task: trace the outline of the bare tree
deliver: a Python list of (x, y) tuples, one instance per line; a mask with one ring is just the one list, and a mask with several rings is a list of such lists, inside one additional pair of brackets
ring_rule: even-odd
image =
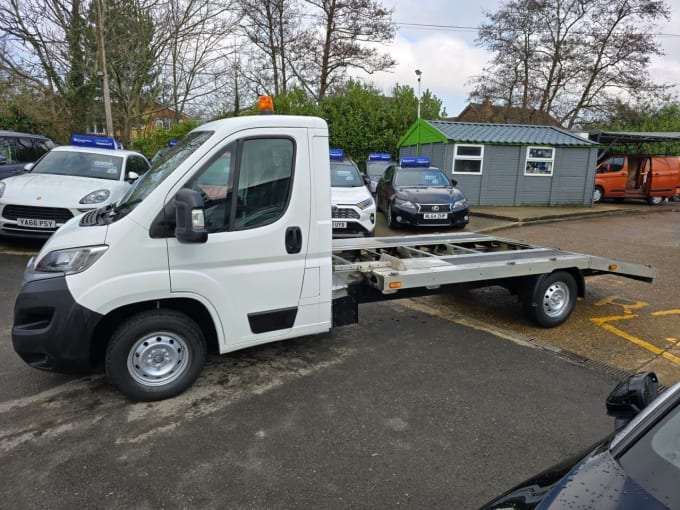
[(259, 89), (277, 95), (286, 93), (291, 77), (288, 70), (287, 57), (287, 51), (290, 44), (294, 41), (299, 25), (299, 6), (292, 0), (241, 0), (242, 16), (242, 27), (249, 41), (256, 50), (249, 60), (249, 65), (241, 68), (247, 79)]
[(668, 17), (670, 11), (663, 0), (511, 0), (502, 4), (495, 13), (487, 13), (488, 21), (480, 26), (478, 43), (493, 52), (494, 57), (483, 73), (473, 79), (472, 99), (486, 98), (508, 106), (520, 108), (528, 113), (538, 111), (552, 115), (564, 125), (570, 128), (583, 119), (606, 110), (618, 98), (664, 89), (664, 85), (654, 84), (648, 77), (649, 58), (662, 52), (651, 34), (651, 22)]
[(302, 0), (314, 9), (310, 13), (313, 20), (311, 26), (305, 28), (295, 39), (295, 44), (289, 52), (288, 61), (291, 70), (302, 86), (319, 102), (333, 87), (341, 84), (345, 78), (344, 73), (349, 69), (360, 69), (368, 73), (387, 70), (396, 66), (396, 62), (389, 54), (380, 53), (372, 43), (389, 43), (394, 39), (395, 26), (391, 19), (392, 10), (384, 8), (377, 0)]

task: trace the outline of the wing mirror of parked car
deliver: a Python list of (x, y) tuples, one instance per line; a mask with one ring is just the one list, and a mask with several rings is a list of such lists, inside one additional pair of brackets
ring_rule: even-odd
[(175, 196), (174, 201), (176, 222), (175, 231), (175, 236), (180, 243), (206, 243), (208, 236), (208, 232), (205, 227), (204, 205), (204, 200), (199, 192), (195, 190), (187, 188), (182, 188)]
[(625, 380), (615, 387), (606, 399), (607, 414), (615, 418), (615, 426), (616, 430), (621, 429), (643, 409), (657, 397), (658, 393), (658, 379), (654, 372), (645, 372), (635, 375)]
[(370, 178), (367, 174), (362, 174), (362, 177), (365, 185), (369, 186), (371, 181)]
[(452, 179), (451, 178), (451, 183), (453, 187), (457, 187), (458, 182), (456, 181), (458, 180)]
[(0, 156), (0, 165), (3, 165), (7, 163), (7, 158), (3, 156)]
[(131, 171), (127, 173), (127, 175), (126, 180), (129, 182), (133, 182), (139, 178), (139, 174), (137, 172)]
[(35, 163), (27, 163), (23, 168), (25, 172), (30, 172), (33, 167), (34, 167)]

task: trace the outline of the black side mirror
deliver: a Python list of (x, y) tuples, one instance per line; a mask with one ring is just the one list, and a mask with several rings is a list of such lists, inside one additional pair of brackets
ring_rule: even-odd
[(632, 376), (615, 387), (606, 400), (607, 415), (616, 418), (615, 425), (616, 431), (620, 429), (633, 419), (636, 415), (657, 397), (658, 393), (658, 379), (654, 372), (644, 372)]
[(457, 187), (458, 182), (456, 181), (458, 180), (452, 179), (451, 178), (451, 183), (453, 187)]
[(208, 237), (208, 233), (205, 227), (204, 206), (204, 202), (200, 193), (194, 189), (183, 188), (175, 195), (174, 202), (176, 220), (175, 235), (178, 241), (182, 243), (205, 243)]

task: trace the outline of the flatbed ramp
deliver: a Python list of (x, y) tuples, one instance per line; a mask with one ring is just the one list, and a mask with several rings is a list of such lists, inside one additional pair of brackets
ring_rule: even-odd
[(650, 282), (656, 277), (655, 270), (650, 266), (613, 260), (606, 258), (532, 245), (499, 237), (469, 232), (458, 233), (374, 238), (333, 239), (333, 255), (334, 287), (336, 291), (361, 281), (385, 294), (396, 293), (401, 289), (434, 288), (444, 285), (486, 281), (491, 285), (503, 280), (527, 276), (548, 274), (561, 269), (578, 269), (585, 277), (608, 272), (625, 277)]

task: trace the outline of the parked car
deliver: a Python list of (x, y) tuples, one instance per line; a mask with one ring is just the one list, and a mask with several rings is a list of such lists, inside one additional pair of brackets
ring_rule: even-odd
[(50, 150), (55, 147), (54, 141), (44, 136), (17, 132), (0, 130), (0, 180), (17, 174), (23, 172), (25, 165), (29, 163), (33, 163)]
[(331, 149), (329, 153), (331, 174), (331, 191), (332, 229), (334, 237), (349, 236), (364, 236), (369, 237), (374, 235), (376, 208), (374, 199), (366, 186), (366, 182), (353, 160), (345, 158), (343, 149)]
[(654, 372), (634, 375), (617, 386), (608, 397), (606, 404), (608, 414), (616, 418), (616, 431), (587, 451), (585, 455), (567, 460), (530, 479), (483, 506), (483, 510), (513, 509), (520, 510), (549, 510), (583, 508), (592, 508), (600, 510), (633, 509), (655, 510), (680, 508), (680, 491), (677, 484), (680, 479), (680, 382), (657, 397), (658, 383)]
[(391, 154), (385, 153), (370, 153), (368, 159), (365, 163), (365, 170), (369, 180), (368, 187), (370, 192), (375, 196), (378, 183), (386, 168), (392, 165), (396, 165), (398, 163), (393, 160)]
[(385, 214), (389, 228), (401, 226), (428, 226), (464, 228), (468, 224), (470, 207), (467, 198), (456, 187), (456, 181), (450, 180), (443, 171), (430, 165), (429, 157), (402, 157), (399, 165), (393, 165), (387, 168), (378, 183), (376, 191), (377, 208)]
[(37, 163), (26, 165), (27, 172), (0, 181), (0, 235), (14, 237), (47, 238), (69, 219), (80, 214), (118, 201), (141, 174), (147, 171), (150, 165), (144, 156), (136, 152), (118, 149), (119, 144), (110, 138), (73, 135), (71, 145), (56, 147), (44, 155)]

